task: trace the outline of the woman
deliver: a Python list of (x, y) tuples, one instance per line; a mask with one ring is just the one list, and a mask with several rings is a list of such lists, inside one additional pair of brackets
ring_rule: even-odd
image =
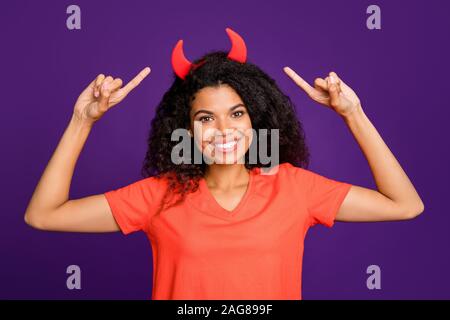
[[(227, 32), (233, 45), (229, 53), (213, 52), (192, 63), (183, 55), (181, 39), (173, 51), (172, 62), (176, 75), (172, 86), (164, 95), (152, 123), (143, 170), (145, 178), (118, 189), (79, 199), (68, 199), (70, 183), (77, 159), (93, 125), (112, 107), (124, 99), (151, 71), (147, 67), (123, 88), (121, 79), (99, 74), (77, 99), (71, 120), (37, 186), (25, 214), (25, 223), (42, 230), (82, 232), (106, 232), (121, 231), (125, 234), (144, 230), (150, 241), (153, 252), (153, 299), (301, 299), (301, 276), (304, 239), (309, 228), (318, 223), (330, 227), (337, 221), (387, 221), (413, 219), (425, 209), (414, 187), (364, 112), (359, 99), (352, 89), (332, 71), (326, 78), (316, 78), (313, 88), (290, 68), (283, 68), (287, 75), (314, 100), (330, 108), (342, 118), (361, 148), (373, 173), (378, 190), (373, 190), (330, 179), (308, 170), (309, 156), (301, 123), (297, 119), (292, 102), (280, 90), (274, 80), (256, 66), (246, 61), (246, 47), (241, 37), (228, 28)], [(275, 135), (279, 138), (266, 145), (268, 153), (274, 153), (275, 164), (263, 163), (261, 153), (251, 160), (252, 146), (260, 146)], [(180, 129), (187, 130), (190, 144), (182, 152), (183, 162), (173, 156), (178, 144), (172, 133)], [(192, 161), (197, 150), (202, 155), (201, 162)]]

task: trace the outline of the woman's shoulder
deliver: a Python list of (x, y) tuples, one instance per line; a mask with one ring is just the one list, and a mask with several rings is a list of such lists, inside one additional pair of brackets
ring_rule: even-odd
[(136, 182), (137, 183), (148, 188), (153, 189), (160, 193), (162, 193), (170, 187), (177, 188), (180, 184), (185, 186), (189, 184), (194, 184), (196, 180), (195, 178), (185, 178), (180, 181), (180, 177), (177, 177), (176, 173), (172, 171), (167, 172), (144, 178)]
[(144, 192), (149, 191), (153, 193), (158, 193), (164, 190), (168, 187), (169, 183), (169, 179), (167, 175), (155, 175), (151, 176), (143, 177), (134, 181), (118, 189), (136, 190), (134, 191), (139, 192)]
[(302, 173), (303, 170), (307, 170), (300, 167), (295, 166), (289, 162), (285, 162), (269, 168), (260, 168), (259, 173), (263, 175), (276, 175), (274, 174), (281, 175), (291, 175), (295, 174)]

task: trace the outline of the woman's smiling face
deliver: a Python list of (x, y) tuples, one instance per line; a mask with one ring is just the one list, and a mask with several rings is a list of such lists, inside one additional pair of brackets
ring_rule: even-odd
[(190, 130), (194, 135), (196, 145), (208, 159), (208, 163), (227, 164), (240, 163), (244, 163), (244, 156), (252, 142), (252, 127), (251, 120), (246, 107), (240, 97), (233, 88), (227, 85), (221, 85), (217, 87), (206, 87), (198, 91), (195, 95), (191, 103), (190, 118), (191, 125)]

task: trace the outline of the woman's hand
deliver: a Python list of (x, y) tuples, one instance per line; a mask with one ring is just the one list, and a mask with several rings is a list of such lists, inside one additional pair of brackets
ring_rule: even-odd
[(289, 77), (315, 101), (332, 109), (340, 115), (344, 117), (349, 115), (361, 107), (360, 100), (354, 91), (339, 78), (335, 72), (330, 72), (328, 77), (324, 79), (320, 78), (316, 78), (314, 82), (314, 87), (311, 86), (289, 67), (285, 67), (284, 70)]
[(122, 84), (122, 80), (118, 78), (113, 79), (113, 77), (99, 74), (80, 95), (75, 103), (74, 112), (74, 116), (79, 120), (90, 125), (91, 125), (102, 117), (108, 109), (122, 101), (150, 72), (150, 68), (146, 67), (133, 79), (128, 83), (125, 87), (121, 88)]

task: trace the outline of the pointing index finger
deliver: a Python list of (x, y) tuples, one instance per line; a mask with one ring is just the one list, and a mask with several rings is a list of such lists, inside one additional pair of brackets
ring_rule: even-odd
[(288, 67), (284, 67), (284, 69), (283, 69), (292, 80), (309, 95), (312, 95), (315, 90), (312, 86), (311, 86), (295, 72), (290, 68)]
[(124, 87), (123, 86), (122, 90), (124, 93), (126, 95), (137, 86), (138, 86), (143, 79), (150, 73), (151, 69), (148, 67), (146, 67), (134, 78)]

